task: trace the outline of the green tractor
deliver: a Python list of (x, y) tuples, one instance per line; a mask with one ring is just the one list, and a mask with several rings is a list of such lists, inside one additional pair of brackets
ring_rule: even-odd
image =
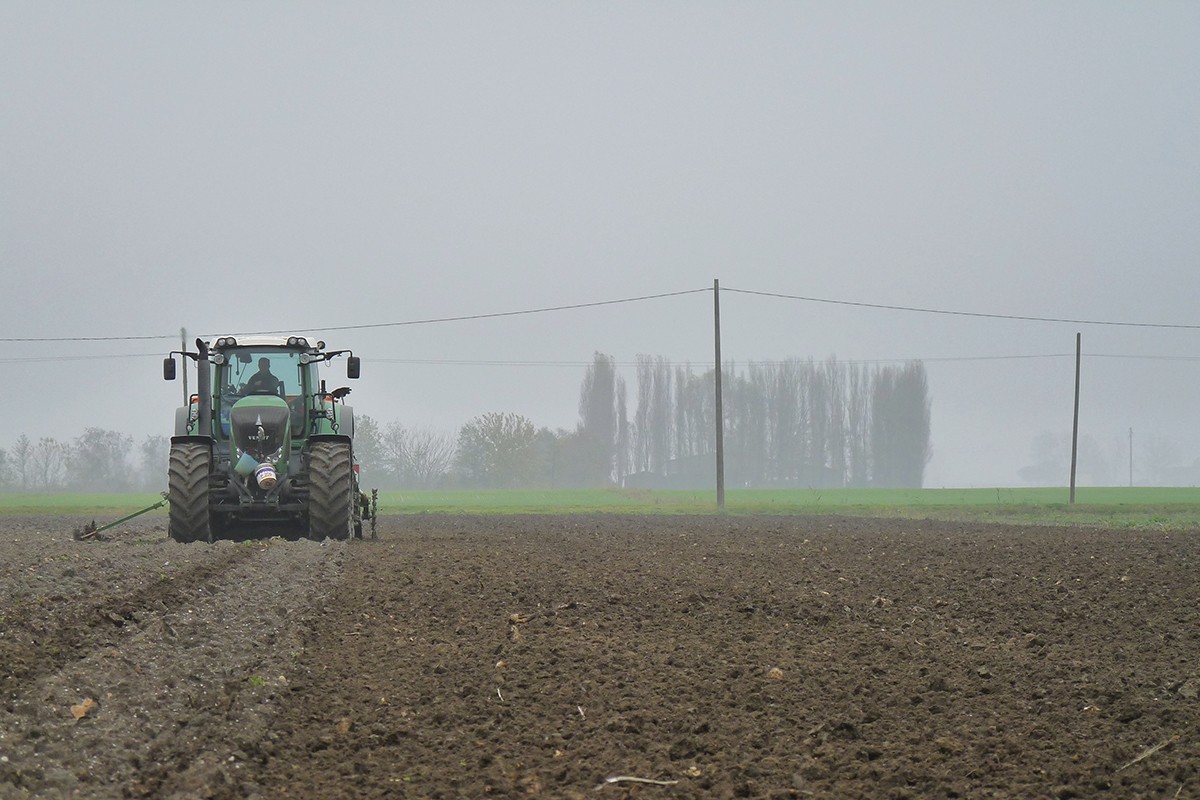
[(325, 343), (300, 336), (222, 337), (210, 342), (196, 339), (196, 352), (174, 351), (163, 361), (164, 380), (176, 379), (176, 354), (196, 362), (197, 389), (177, 411), (168, 462), (169, 537), (181, 542), (209, 541), (239, 527), (262, 533), (281, 526), (300, 530), (312, 540), (361, 538), (363, 519), (369, 516), (371, 507), (359, 488), (358, 468), (353, 447), (354, 415), (343, 399), (351, 390), (345, 387), (327, 391), (317, 368), (336, 356), (347, 355), (347, 378), (359, 378), (361, 361), (348, 350), (325, 350)]

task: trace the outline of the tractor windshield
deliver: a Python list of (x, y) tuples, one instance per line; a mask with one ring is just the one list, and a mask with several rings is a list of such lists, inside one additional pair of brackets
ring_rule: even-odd
[(303, 383), (298, 352), (293, 350), (237, 348), (225, 351), (226, 361), (220, 368), (220, 392), (223, 397), (256, 394), (272, 394), (291, 401), (303, 395)]
[(293, 350), (266, 348), (231, 348), (223, 351), (226, 360), (216, 368), (218, 376), (215, 382), (218, 392), (214, 405), (221, 437), (230, 436), (230, 412), (234, 404), (244, 397), (255, 396), (277, 396), (287, 402), (291, 412), (292, 436), (298, 438), (303, 436), (306, 412), (305, 393), (305, 376), (310, 367), (300, 365), (300, 352)]

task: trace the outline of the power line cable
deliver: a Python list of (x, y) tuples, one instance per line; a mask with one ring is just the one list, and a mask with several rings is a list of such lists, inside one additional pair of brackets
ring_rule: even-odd
[[(303, 332), (312, 333), (383, 328), (500, 318), (638, 302), (706, 292), (712, 292), (711, 288), (706, 288), (678, 291), (601, 301), (501, 312), (365, 324), (316, 327), (303, 326), (281, 329), (235, 332), (231, 335), (245, 336)], [(33, 337), (0, 337), (0, 342), (19, 343), (50, 342), (128, 341), (176, 339), (178, 334), (163, 335), (117, 336)], [(219, 334), (200, 334), (201, 338), (229, 334), (225, 331)]]
[[(448, 359), (406, 359), (405, 358), (369, 358), (371, 363), (401, 364), (416, 366), (541, 367), (558, 367), (579, 368), (591, 366), (594, 361), (566, 360), (550, 360), (544, 361), (524, 360)], [(916, 362), (929, 363), (978, 362), (1016, 360), (1039, 360), (1073, 358), (1075, 353), (1051, 353), (977, 356), (867, 358), (863, 359), (835, 359), (837, 364), (868, 365)], [(147, 353), (38, 356), (27, 356), (0, 358), (0, 364), (42, 363), (140, 358), (161, 358), (163, 353)], [(1200, 356), (1093, 353), (1083, 352), (1082, 358), (1146, 361), (1168, 361), (1191, 362), (1200, 361)], [(729, 363), (749, 365), (777, 366), (791, 360), (806, 361), (810, 359), (798, 357), (794, 359), (724, 359)], [(664, 359), (673, 366), (698, 365), (707, 364), (709, 358), (678, 359)], [(639, 366), (638, 361), (614, 361), (614, 366), (632, 368)], [(829, 359), (811, 359), (814, 363), (825, 364)]]
[[(372, 329), (499, 318), (630, 303), (713, 291), (710, 287), (611, 300), (510, 311), (390, 322), (320, 327), (306, 327), (301, 330), (311, 333), (338, 331)], [(276, 329), (245, 332), (239, 334), (245, 336), (290, 333), (300, 329)]]
[(66, 337), (0, 337), (0, 342), (19, 343), (58, 342), (81, 342), (104, 341), (138, 341), (172, 339), (178, 339), (178, 334), (166, 335), (115, 336), (88, 336)]
[(962, 311), (840, 300), (722, 287), (721, 291), (743, 294), (796, 300), (814, 303), (942, 315), (995, 319), (1106, 326), (1194, 330), (1200, 329), (1200, 324), (1189, 324), (1153, 323), (1079, 319)]
[[(1200, 330), (1200, 324), (1151, 323), (976, 312), (854, 301), (723, 287), (725, 292), (842, 306), (976, 318), (1086, 325), (1185, 330)], [(709, 287), (662, 293), (610, 300), (499, 312), (351, 325), (312, 327), (303, 326), (290, 328), (239, 332), (242, 336), (290, 333), (300, 330), (312, 333), (374, 329), (501, 318), (615, 305), (687, 295), (714, 291)], [(171, 340), (176, 339), (176, 334), (116, 336), (32, 337), (0, 337), (0, 343), (26, 343)], [(201, 334), (210, 337), (219, 334)]]
[[(592, 366), (593, 361), (562, 360), (554, 361), (464, 359), (431, 359), (371, 358), (369, 362), (421, 366), (539, 367), (561, 367), (578, 368)], [(835, 359), (836, 363), (850, 365), (871, 365), (915, 362), (930, 363), (986, 362), (993, 361), (1039, 360), (1074, 358), (1075, 353), (1052, 353), (1048, 354), (1028, 354), (973, 356), (874, 358), (860, 359)], [(1179, 356), (1120, 354), (1091, 354), (1084, 352), (1082, 358), (1176, 361), (1200, 361), (1200, 356)], [(777, 366), (786, 362), (790, 359), (739, 359), (723, 359), (728, 363), (750, 365)], [(698, 365), (707, 365), (708, 358), (695, 359), (665, 359), (671, 366)], [(614, 361), (614, 366), (632, 368), (639, 366), (637, 361)], [(817, 364), (827, 363), (829, 359), (810, 359)], [(790, 360), (809, 361), (805, 357)]]
[(0, 363), (30, 363), (80, 361), (107, 360), (114, 359), (139, 358), (156, 357), (160, 358), (164, 355), (160, 352), (155, 353), (106, 354), (86, 355), (27, 356), (0, 358)]

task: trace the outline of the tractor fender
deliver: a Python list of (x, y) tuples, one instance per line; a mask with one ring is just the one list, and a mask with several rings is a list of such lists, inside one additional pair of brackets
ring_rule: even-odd
[(343, 441), (353, 445), (353, 410), (347, 406), (342, 406), (338, 413), (338, 432), (314, 434), (309, 437), (309, 442), (326, 441)]
[(333, 409), (337, 426), (319, 411), (314, 423), (314, 430), (309, 438), (313, 440), (352, 440), (354, 433), (354, 416), (352, 407), (334, 403)]
[(327, 423), (323, 422), (321, 426), (327, 428), (324, 432), (310, 436), (314, 440), (352, 440), (354, 432), (354, 419), (352, 407), (342, 406), (336, 410), (337, 430), (334, 434)]
[(186, 434), (182, 435), (176, 435), (169, 438), (172, 445), (176, 444), (191, 443), (205, 444), (211, 447), (214, 443), (212, 437), (192, 434)]

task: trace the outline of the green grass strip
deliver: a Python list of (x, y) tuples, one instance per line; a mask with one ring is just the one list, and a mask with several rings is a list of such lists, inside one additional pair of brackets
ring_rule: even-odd
[[(726, 493), (725, 514), (816, 514), (1000, 522), (1035, 525), (1089, 525), (1140, 528), (1200, 528), (1200, 489), (1192, 487), (1082, 487), (1077, 490), (1077, 503), (1071, 506), (1066, 488), (934, 489), (910, 490), (866, 489), (732, 489)], [(716, 514), (715, 491), (661, 491), (606, 489), (584, 490), (560, 489), (555, 490), (417, 491), (392, 491), (379, 493), (380, 514), (494, 514), (547, 513)], [(0, 514), (92, 516), (101, 524), (158, 502), (158, 493), (96, 494), (0, 492)], [(166, 509), (158, 509), (147, 516), (165, 515)]]

